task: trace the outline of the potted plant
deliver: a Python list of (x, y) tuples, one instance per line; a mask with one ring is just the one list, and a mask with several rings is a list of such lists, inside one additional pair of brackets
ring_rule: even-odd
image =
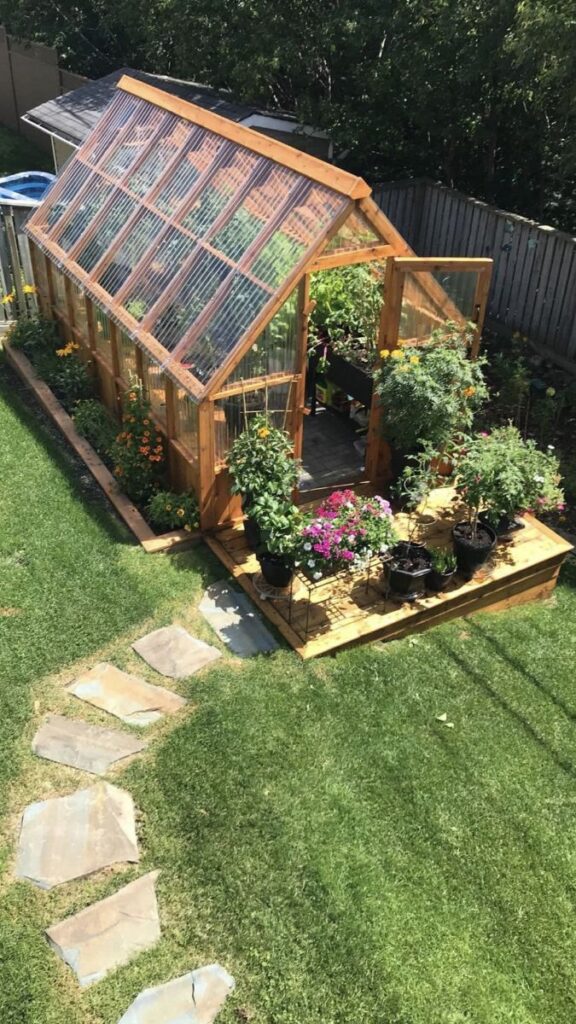
[(430, 548), (429, 551), (431, 558), (431, 570), (427, 580), (427, 586), (430, 591), (438, 593), (446, 590), (448, 586), (455, 576), (457, 565), (456, 557), (453, 552), (437, 548)]
[(479, 520), (493, 529), (498, 537), (507, 537), (524, 525), (515, 518), (524, 511), (532, 511), (536, 514), (564, 508), (564, 497), (560, 484), (559, 463), (552, 450), (540, 451), (533, 440), (525, 440), (517, 428), (510, 424), (496, 429), (489, 433), (483, 432), (468, 440), (465, 453), (458, 465), (458, 475), (461, 481), (465, 474), (467, 478), (476, 470), (480, 507)]
[(380, 352), (381, 362), (374, 374), (375, 386), (382, 412), (382, 427), (386, 436), (401, 453), (408, 454), (416, 452), (424, 439), (434, 446), (438, 454), (439, 465), (454, 436), (469, 432), (476, 412), (485, 400), (488, 394), (483, 374), (484, 359), (470, 360), (469, 355), (470, 327), (448, 322), (432, 333), (430, 339), (419, 345), (403, 345), (393, 350), (384, 349)]
[(431, 555), (425, 546), (416, 540), (420, 524), (418, 516), (423, 513), (431, 489), (435, 481), (435, 473), (431, 466), (436, 454), (430, 446), (426, 446), (424, 451), (410, 457), (409, 463), (405, 468), (395, 489), (395, 494), (408, 514), (408, 538), (399, 542), (393, 546), (385, 563), (391, 595), (404, 601), (413, 601), (424, 594), (431, 569)]
[(289, 586), (294, 570), (295, 553), (298, 541), (301, 522), (301, 514), (296, 506), (284, 497), (265, 492), (254, 500), (251, 509), (251, 514), (259, 529), (260, 543), (258, 558), (264, 579), (272, 586), (283, 589)]
[(364, 497), (347, 489), (335, 491), (308, 516), (301, 531), (297, 563), (308, 577), (315, 581), (342, 569), (363, 569), (374, 556), (384, 554), (395, 541), (391, 504), (380, 496)]
[(247, 427), (235, 440), (227, 456), (227, 464), (232, 480), (231, 492), (241, 496), (243, 509), (246, 516), (245, 529), (248, 542), (255, 550), (260, 542), (257, 523), (251, 516), (251, 510), (257, 496), (270, 495), (288, 500), (297, 483), (300, 471), (300, 462), (293, 457), (293, 443), (286, 432), (272, 426), (264, 413), (250, 416)]

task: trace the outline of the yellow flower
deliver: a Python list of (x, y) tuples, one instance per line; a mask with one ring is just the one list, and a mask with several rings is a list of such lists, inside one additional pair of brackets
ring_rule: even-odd
[(165, 507), (168, 512), (172, 511), (172, 505), (167, 504)]
[(405, 373), (409, 373), (410, 371), (410, 366), (407, 364), (403, 364), (398, 368), (398, 372)]
[(417, 355), (412, 355), (410, 358), (410, 363), (414, 365), (417, 365), (420, 361), (420, 357)]
[(24, 294), (32, 294), (36, 293), (36, 288), (34, 285), (26, 284), (23, 286), (23, 290)]
[(3, 297), (1, 301), (3, 304), (7, 304), (13, 302), (15, 298), (15, 293), (13, 290), (11, 293), (7, 294)]
[(403, 360), (404, 358), (404, 354), (400, 349), (396, 349), (391, 353), (391, 357), (397, 360)]
[(183, 517), (185, 514), (185, 513), (184, 509), (180, 508), (178, 508), (176, 513), (179, 517)]
[(386, 348), (381, 350), (379, 354), (382, 359), (386, 359), (390, 357), (390, 353), (389, 349)]
[(545, 393), (547, 397), (553, 397), (556, 393), (556, 389), (552, 387), (548, 387)]
[(192, 529), (192, 527), (187, 523), (185, 524), (184, 525), (184, 530), (188, 531), (189, 533)]
[(270, 435), (270, 430), (266, 427), (262, 427), (258, 432), (258, 436), (261, 438), (265, 438)]

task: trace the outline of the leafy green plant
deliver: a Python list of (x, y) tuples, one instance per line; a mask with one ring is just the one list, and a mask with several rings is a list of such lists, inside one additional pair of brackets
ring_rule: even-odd
[(43, 377), (67, 410), (71, 413), (77, 402), (90, 398), (94, 395), (94, 382), (90, 372), (89, 364), (80, 361), (73, 353), (79, 347), (74, 343), (70, 343), (52, 354), (43, 352), (35, 359), (35, 366), (39, 373)]
[(451, 551), (444, 549), (429, 547), (428, 550), (430, 554), (432, 568), (442, 576), (455, 571), (457, 566), (457, 560), (455, 554)]
[(134, 299), (126, 302), (126, 311), (138, 321), (142, 320), (148, 309), (148, 305), (146, 301), (141, 299)]
[(406, 465), (393, 489), (393, 495), (408, 514), (408, 541), (415, 542), (421, 523), (420, 517), (424, 514), (429, 495), (437, 480), (437, 473), (434, 467), (438, 459), (438, 454), (432, 446), (427, 443), (422, 451), (415, 453), (408, 458)]
[(382, 362), (374, 374), (376, 392), (380, 400), (382, 412), (382, 424), (385, 434), (399, 450), (405, 453), (414, 452), (421, 443), (429, 442), (440, 452), (444, 451), (454, 437), (470, 430), (475, 414), (487, 397), (487, 388), (483, 373), (485, 359), (471, 360), (468, 356), (468, 330), (449, 323), (445, 327), (433, 332), (429, 340), (418, 346), (404, 346), (391, 351), (385, 349), (380, 352)]
[(114, 464), (114, 474), (127, 494), (137, 503), (144, 505), (159, 488), (165, 462), (165, 456), (162, 435), (156, 429), (152, 419), (149, 403), (140, 384), (133, 384), (125, 393), (123, 400), (122, 431), (117, 435), (111, 454)]
[(295, 553), (300, 537), (300, 531), (302, 524), (302, 515), (297, 507), (286, 498), (269, 493), (263, 493), (256, 498), (250, 507), (250, 515), (256, 522), (260, 530), (263, 548), (270, 554), (291, 558)]
[(75, 407), (73, 417), (75, 425), (79, 433), (88, 440), (97, 453), (102, 457), (109, 457), (112, 452), (118, 429), (117, 423), (103, 404), (96, 399), (87, 399), (78, 402)]
[(334, 352), (363, 366), (371, 368), (376, 358), (379, 320), (383, 297), (382, 279), (377, 267), (369, 263), (365, 263), (323, 271), (311, 276), (311, 297), (317, 302), (310, 318), (310, 340), (313, 348), (322, 342), (329, 342)]
[(57, 326), (54, 321), (38, 317), (29, 318), (20, 317), (9, 330), (8, 339), (11, 345), (22, 350), (33, 362), (35, 357), (41, 354), (53, 353), (59, 344), (59, 336)]
[(171, 491), (159, 491), (149, 499), (146, 510), (149, 522), (156, 529), (162, 532), (177, 529), (183, 529), (187, 531), (196, 530), (199, 526), (199, 510), (197, 498), (193, 492), (179, 494)]
[(530, 385), (530, 373), (525, 358), (512, 351), (508, 353), (499, 352), (490, 360), (489, 373), (492, 383), (493, 413), (500, 423), (512, 421), (516, 426), (521, 427), (526, 409), (529, 403)]
[(467, 439), (457, 465), (457, 489), (469, 508), (469, 521), (475, 528), (480, 510), (484, 510), (490, 523), (496, 526), (501, 519), (512, 519), (514, 515), (526, 511), (539, 513), (564, 508), (564, 497), (560, 484), (559, 462), (552, 450), (540, 451), (533, 440), (524, 440), (516, 427), (509, 425), (495, 429), (490, 433), (481, 433)]
[(265, 494), (288, 498), (297, 483), (300, 470), (300, 463), (293, 458), (293, 443), (286, 432), (270, 425), (265, 414), (256, 414), (250, 418), (247, 427), (234, 442), (227, 456), (227, 464), (232, 480), (231, 493), (243, 495), (245, 506), (251, 507), (256, 498)]

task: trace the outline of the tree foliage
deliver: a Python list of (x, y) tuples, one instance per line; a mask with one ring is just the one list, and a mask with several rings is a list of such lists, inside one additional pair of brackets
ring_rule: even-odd
[(124, 63), (229, 89), (238, 97), (292, 110), (332, 132), (342, 164), (373, 180), (425, 175), (567, 229), (576, 228), (576, 148), (574, 126), (576, 103), (576, 0), (283, 0), (282, 4), (261, 0), (129, 0), (64, 0), (56, 6), (45, 0), (0, 0), (0, 19), (19, 35), (56, 45), (69, 68), (97, 77)]

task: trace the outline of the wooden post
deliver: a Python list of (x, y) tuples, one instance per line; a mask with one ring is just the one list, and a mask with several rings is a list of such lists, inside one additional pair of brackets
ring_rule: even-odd
[(303, 429), (306, 389), (306, 380), (308, 337), (308, 318), (311, 311), (310, 304), (310, 274), (305, 274), (298, 287), (298, 318), (297, 365), (297, 372), (301, 375), (295, 386), (294, 405), (292, 424), (292, 433), (294, 440), (294, 453), (296, 459), (301, 458), (303, 442)]
[(479, 270), (474, 299), (474, 312), (473, 319), (476, 327), (470, 353), (472, 359), (476, 359), (478, 355), (480, 344), (491, 280), (491, 267)]
[(214, 465), (215, 461), (214, 440), (214, 403), (208, 399), (199, 404), (198, 415), (199, 453), (199, 482), (198, 497), (200, 513), (200, 526), (202, 530), (210, 529), (216, 525), (215, 492), (215, 478)]
[[(403, 282), (401, 275), (395, 272), (394, 258), (392, 256), (387, 263), (384, 287), (384, 300), (381, 308), (378, 339), (378, 352), (385, 348), (391, 350), (398, 347), (398, 338)], [(387, 481), (391, 474), (391, 447), (382, 435), (381, 420), (381, 409), (378, 397), (374, 390), (370, 411), (365, 462), (365, 476), (374, 484)], [(379, 359), (375, 367), (379, 365)]]

